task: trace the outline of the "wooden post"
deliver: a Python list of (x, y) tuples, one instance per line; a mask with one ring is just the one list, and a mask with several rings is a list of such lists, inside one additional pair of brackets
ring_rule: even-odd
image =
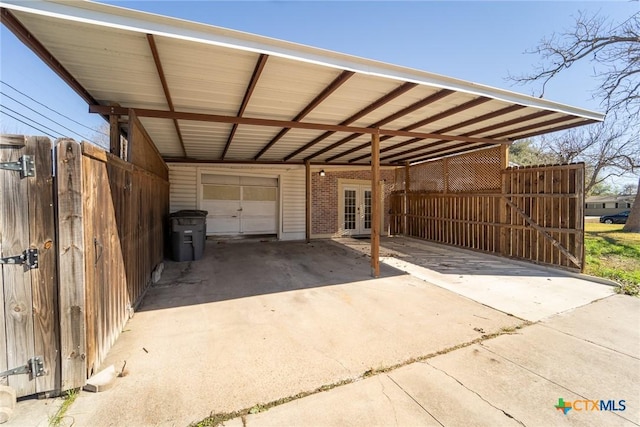
[(403, 204), (403, 233), (401, 233), (405, 236), (409, 235), (408, 230), (408, 216), (409, 196), (411, 179), (410, 178), (410, 162), (406, 160), (405, 165), (405, 188)]
[(81, 145), (67, 138), (58, 143), (57, 152), (57, 170), (59, 234), (58, 239), (59, 263), (59, 298), (60, 328), (61, 342), (60, 347), (61, 369), (61, 389), (66, 390), (84, 386), (86, 381), (86, 347), (85, 288), (85, 263), (84, 254), (82, 157)]
[(371, 256), (372, 276), (376, 278), (380, 276), (379, 253), (381, 212), (380, 203), (381, 198), (380, 191), (380, 154), (379, 149), (380, 141), (380, 137), (378, 133), (372, 134), (371, 155), (371, 175), (372, 201), (371, 252)]
[(507, 205), (505, 201), (508, 174), (505, 173), (508, 166), (508, 145), (501, 145), (501, 164), (500, 168), (501, 172), (501, 194), (502, 196), (499, 201), (499, 233), (498, 233), (500, 253), (504, 256), (508, 256), (509, 252), (507, 246), (508, 237), (507, 222)]
[(508, 162), (508, 157), (509, 155), (508, 150), (509, 146), (506, 144), (504, 144), (500, 146), (501, 152), (501, 169), (506, 169), (508, 166), (509, 160)]
[(119, 116), (113, 114), (109, 116), (110, 130), (109, 135), (110, 133), (110, 152), (116, 156), (121, 157), (120, 141), (119, 120)]
[(305, 238), (307, 243), (309, 243), (311, 238), (311, 211), (312, 197), (311, 174), (310, 161), (306, 159), (305, 164)]

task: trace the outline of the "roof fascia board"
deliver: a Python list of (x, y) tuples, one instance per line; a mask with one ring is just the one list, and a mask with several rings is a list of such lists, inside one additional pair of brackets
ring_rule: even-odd
[(462, 92), (478, 96), (485, 96), (506, 102), (568, 114), (600, 121), (604, 120), (604, 114), (518, 93), (426, 72), (298, 44), (209, 25), (92, 2), (80, 2), (33, 0), (2, 0), (0, 5), (9, 9), (57, 18), (135, 32), (144, 33), (260, 53), (365, 74)]

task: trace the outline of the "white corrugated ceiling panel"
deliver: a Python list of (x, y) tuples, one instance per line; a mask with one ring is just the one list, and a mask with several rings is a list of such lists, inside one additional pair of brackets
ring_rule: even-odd
[[(144, 108), (166, 109), (167, 105), (146, 37), (142, 34), (95, 26), (76, 22), (60, 21), (59, 25), (51, 25), (49, 20), (35, 15), (16, 13), (24, 23), (32, 28), (35, 36), (95, 98), (102, 103), (116, 102), (125, 107), (131, 105)], [(83, 37), (78, 37), (79, 32)]]
[(143, 126), (153, 141), (161, 155), (167, 157), (182, 157), (184, 154), (177, 135), (173, 121), (161, 119), (144, 117), (139, 119)]
[(221, 155), (227, 140), (232, 125), (228, 124), (180, 120), (179, 123), (185, 146), (187, 153), (187, 157), (191, 157), (199, 159), (218, 159)]
[(401, 110), (438, 92), (440, 89), (424, 86), (418, 86), (408, 91), (360, 119), (353, 123), (352, 126), (366, 127), (396, 113)]
[(365, 75), (353, 75), (336, 90), (309, 114), (302, 121), (337, 124), (361, 110), (401, 85), (401, 82), (386, 80)]
[(243, 51), (236, 51), (216, 46), (190, 42), (181, 40), (157, 37), (156, 44), (176, 111), (193, 112), (200, 112), (236, 116), (250, 80), (259, 55)]
[(244, 115), (246, 117), (268, 118), (282, 120), (291, 120), (301, 111), (337, 77), (341, 74), (340, 70), (329, 68), (320, 68), (311, 64), (271, 56), (267, 61), (257, 86), (251, 98)]
[(281, 129), (277, 127), (270, 127), (246, 125), (239, 125), (229, 150), (226, 157), (227, 159), (246, 160), (252, 160), (264, 146), (266, 146)]
[(324, 131), (320, 131), (305, 129), (290, 129), (287, 133), (266, 152), (260, 159), (265, 160), (282, 161), (284, 157), (290, 154), (298, 148), (320, 135), (324, 133)]

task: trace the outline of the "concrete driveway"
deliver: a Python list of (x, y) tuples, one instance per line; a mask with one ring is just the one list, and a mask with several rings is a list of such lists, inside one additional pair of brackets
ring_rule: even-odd
[[(349, 239), (345, 241), (283, 242), (208, 241), (204, 259), (196, 262), (168, 263), (161, 281), (150, 288), (140, 309), (130, 321), (109, 354), (104, 366), (112, 364), (119, 370), (126, 363), (125, 376), (117, 379), (113, 388), (102, 393), (82, 393), (66, 414), (77, 425), (186, 425), (216, 413), (230, 413), (270, 402), (283, 402), (320, 390), (331, 389), (331, 405), (354, 404), (375, 396), (375, 390), (356, 390), (356, 394), (348, 395), (353, 387), (375, 378), (378, 389), (391, 406), (380, 406), (395, 412), (398, 405), (405, 405), (411, 415), (402, 424), (418, 424), (425, 414), (413, 406), (417, 398), (389, 386), (393, 376), (377, 375), (407, 369), (416, 361), (426, 362), (439, 354), (454, 353), (479, 345), (488, 338), (513, 333), (531, 323), (513, 314), (516, 310), (497, 310), (487, 304), (425, 281), (419, 274), (408, 274), (385, 263), (379, 279), (370, 278), (369, 257), (355, 246), (357, 241)], [(575, 307), (585, 304), (587, 299), (610, 295), (612, 288), (602, 285), (587, 297), (580, 296), (581, 281), (570, 284), (576, 297), (564, 303), (563, 307)], [(419, 256), (404, 249), (404, 258), (388, 256), (419, 267)], [(549, 287), (543, 304), (556, 298), (553, 287)], [(418, 242), (420, 251), (428, 250), (429, 244)], [(331, 413), (335, 408), (326, 406), (322, 413)], [(525, 305), (529, 297), (515, 298)], [(315, 419), (309, 418), (303, 425), (313, 424)], [(406, 239), (405, 244), (415, 245), (416, 241)], [(509, 293), (518, 294), (517, 287)]]
[[(381, 240), (381, 263), (391, 266), (421, 279), (499, 310), (530, 321), (538, 321), (551, 316), (611, 295), (613, 291), (612, 286), (602, 286), (603, 280), (524, 262), (516, 261), (501, 257), (410, 238), (398, 237), (388, 237)], [(355, 239), (338, 239), (342, 244), (367, 255), (371, 252), (369, 242)]]

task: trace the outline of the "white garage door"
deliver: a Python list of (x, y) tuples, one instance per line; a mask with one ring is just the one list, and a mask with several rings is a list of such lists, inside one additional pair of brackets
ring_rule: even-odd
[(278, 178), (201, 174), (201, 209), (208, 211), (207, 222), (207, 235), (228, 235), (277, 234)]

